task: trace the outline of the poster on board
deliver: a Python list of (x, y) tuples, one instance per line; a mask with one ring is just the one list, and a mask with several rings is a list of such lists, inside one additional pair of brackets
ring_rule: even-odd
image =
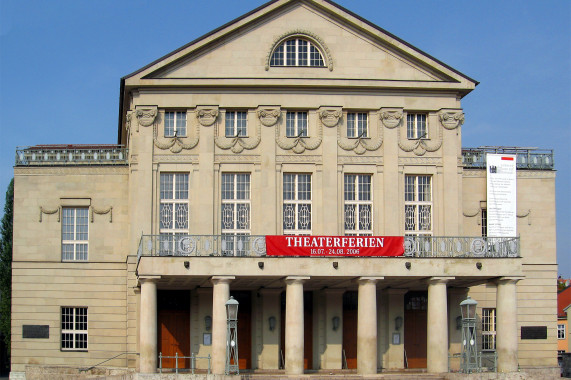
[(516, 200), (517, 196), (516, 181), (516, 155), (502, 154), (487, 154), (486, 158), (487, 184), (487, 235), (490, 237), (513, 237), (517, 236), (516, 219)]

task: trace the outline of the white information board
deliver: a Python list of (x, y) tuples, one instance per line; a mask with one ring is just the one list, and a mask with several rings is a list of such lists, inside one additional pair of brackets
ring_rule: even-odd
[(516, 219), (516, 200), (517, 196), (516, 181), (516, 155), (502, 154), (487, 154), (486, 158), (487, 168), (487, 235), (490, 237), (513, 237), (517, 236)]

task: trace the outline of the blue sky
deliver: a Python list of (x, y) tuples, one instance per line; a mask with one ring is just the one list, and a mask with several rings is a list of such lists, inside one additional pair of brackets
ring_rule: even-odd
[[(61, 143), (116, 143), (120, 78), (262, 4), (263, 0), (160, 1), (130, 0), (90, 0), (44, 1), (0, 0), (0, 211), (4, 206), (4, 193), (13, 174), (15, 146)], [(532, 1), (447, 1), (403, 0), (397, 1), (339, 0), (338, 3), (478, 81), (480, 85), (461, 102), (467, 118), (462, 130), (464, 147), (487, 145), (521, 146), (554, 149), (557, 174), (557, 242), (560, 274), (571, 277), (571, 162), (571, 0)]]

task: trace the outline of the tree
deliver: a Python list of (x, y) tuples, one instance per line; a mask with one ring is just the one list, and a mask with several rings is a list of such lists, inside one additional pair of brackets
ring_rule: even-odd
[(14, 180), (12, 179), (6, 192), (6, 200), (4, 210), (4, 214), (0, 226), (0, 333), (3, 334), (9, 356), (10, 351), (11, 333), (11, 270), (12, 266), (13, 226), (14, 184)]

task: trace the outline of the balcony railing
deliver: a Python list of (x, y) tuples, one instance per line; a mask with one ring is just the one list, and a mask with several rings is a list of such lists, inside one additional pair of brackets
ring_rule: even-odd
[[(202, 257), (215, 256), (250, 257), (266, 257), (266, 245), (265, 236), (255, 235), (142, 235), (138, 250), (139, 259), (144, 256), (198, 256)], [(445, 237), (423, 236), (405, 236), (404, 241), (404, 257), (430, 258), (440, 257), (445, 258), (512, 258), (520, 256), (519, 238), (495, 237)]]
[(554, 155), (553, 150), (531, 148), (509, 147), (496, 147), (485, 146), (477, 148), (462, 148), (462, 160), (464, 168), (477, 168), (481, 169), (486, 168), (486, 153), (505, 154), (516, 154), (516, 169), (522, 169), (545, 170), (554, 170)]
[(98, 165), (127, 165), (128, 150), (124, 146), (118, 145), (39, 145), (30, 147), (20, 147), (16, 148), (15, 166), (63, 166)]

